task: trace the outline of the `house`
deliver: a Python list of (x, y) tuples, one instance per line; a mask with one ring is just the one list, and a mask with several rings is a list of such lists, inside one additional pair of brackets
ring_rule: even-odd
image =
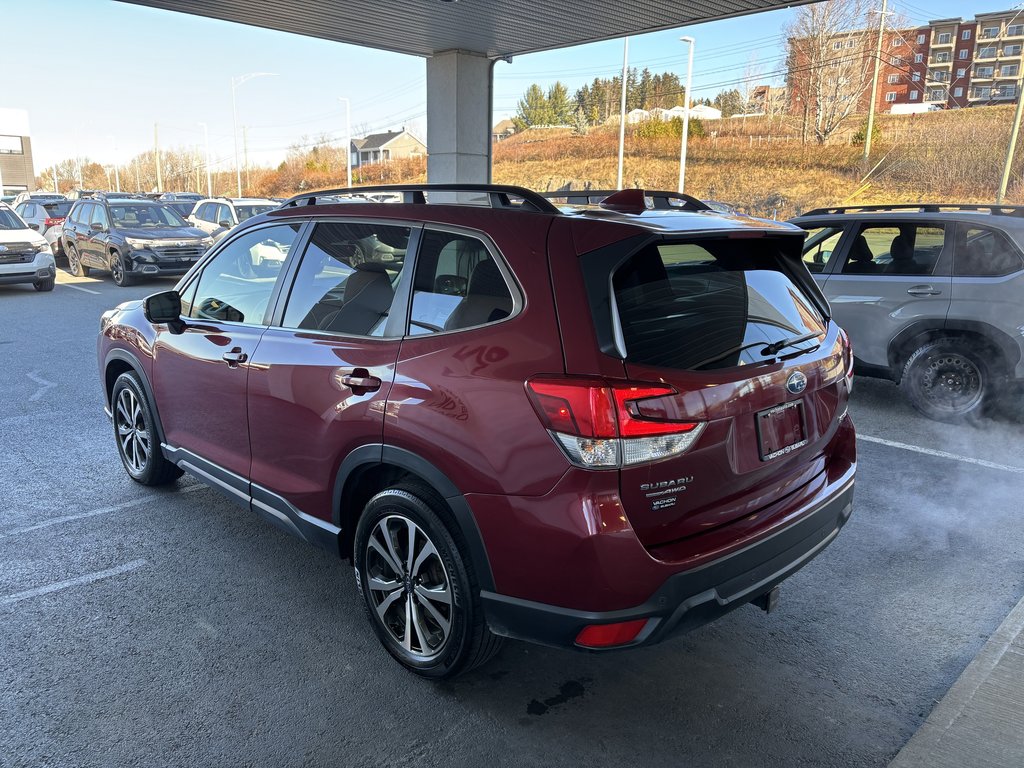
[(426, 145), (404, 128), (398, 131), (390, 131), (383, 133), (371, 134), (365, 137), (352, 140), (350, 149), (352, 166), (359, 167), (366, 164), (385, 163), (397, 159), (427, 155), (427, 149)]
[(497, 142), (509, 137), (516, 132), (515, 123), (510, 119), (504, 119), (492, 127), (492, 141)]

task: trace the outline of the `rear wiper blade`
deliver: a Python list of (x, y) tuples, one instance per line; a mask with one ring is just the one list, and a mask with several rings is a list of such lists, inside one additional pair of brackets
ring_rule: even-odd
[(783, 349), (813, 339), (817, 339), (821, 332), (811, 332), (799, 336), (774, 342), (765, 346), (761, 351), (761, 354), (767, 356), (775, 356)]

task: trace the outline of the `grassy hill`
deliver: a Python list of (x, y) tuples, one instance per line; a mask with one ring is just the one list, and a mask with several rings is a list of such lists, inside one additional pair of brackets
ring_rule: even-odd
[[(912, 202), (993, 202), (998, 184), (1014, 109), (1009, 106), (897, 116), (879, 114), (871, 161), (866, 165), (852, 135), (864, 126), (864, 118), (852, 118), (845, 132), (825, 145), (800, 142), (801, 120), (793, 117), (735, 119), (703, 123), (704, 137), (690, 138), (686, 191), (699, 197), (719, 199), (756, 215), (786, 217), (822, 205)], [(585, 136), (576, 136), (568, 129), (529, 130), (499, 143), (494, 149), (494, 181), (549, 191), (567, 187), (614, 188), (616, 179), (618, 132), (614, 125), (593, 129)], [(625, 145), (624, 185), (675, 190), (678, 178), (679, 138), (642, 135), (653, 132), (630, 128)], [(1008, 202), (1024, 202), (1021, 162), (1011, 178)]]

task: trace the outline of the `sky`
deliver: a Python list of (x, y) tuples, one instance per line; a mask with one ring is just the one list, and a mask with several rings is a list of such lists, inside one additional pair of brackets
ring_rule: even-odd
[[(214, 168), (233, 169), (232, 77), (265, 72), (236, 87), (240, 146), (245, 126), (250, 164), (278, 164), (291, 145), (315, 142), (323, 134), (342, 144), (346, 134), (346, 97), (350, 102), (352, 135), (404, 128), (426, 139), (425, 59), (105, 0), (0, 0), (0, 24), (5, 30), (4, 66), (0, 71), (0, 107), (28, 109), (36, 173), (55, 162), (80, 155), (105, 164), (124, 163), (138, 153), (152, 149), (156, 124), (162, 149), (203, 147), (205, 122)], [(649, 67), (653, 73), (675, 71), (685, 80), (687, 51), (679, 36), (695, 37), (694, 97), (709, 98), (752, 77), (759, 83), (784, 81), (785, 30), (796, 11), (786, 9), (630, 38), (630, 66)], [(623, 47), (621, 39), (522, 56), (495, 66), (494, 123), (515, 113), (517, 102), (531, 83), (548, 86), (559, 79), (573, 91), (595, 77), (612, 77), (621, 72)], [(1013, 3), (893, 0), (888, 5), (914, 24), (941, 18), (1002, 10)], [(56, 30), (73, 30), (74, 45), (53, 45)]]

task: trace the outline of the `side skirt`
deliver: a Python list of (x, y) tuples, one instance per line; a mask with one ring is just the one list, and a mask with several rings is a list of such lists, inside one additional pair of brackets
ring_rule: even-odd
[(275, 526), (302, 540), (336, 554), (340, 553), (340, 528), (328, 522), (311, 516), (303, 512), (279, 495), (189, 451), (162, 443), (161, 448), (167, 459), (209, 486), (220, 491), (244, 508), (250, 509)]

